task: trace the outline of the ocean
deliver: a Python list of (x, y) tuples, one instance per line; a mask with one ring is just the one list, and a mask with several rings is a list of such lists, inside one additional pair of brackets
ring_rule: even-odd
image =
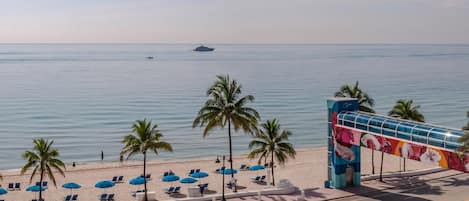
[[(206, 99), (206, 91), (217, 75), (228, 74), (242, 84), (244, 94), (253, 94), (257, 100), (250, 105), (259, 111), (263, 120), (278, 118), (283, 128), (292, 131), (291, 142), (298, 148), (322, 146), (326, 143), (326, 101), (342, 84), (352, 84), (358, 79), (362, 88), (376, 100), (376, 112), (386, 114), (398, 99), (414, 99), (429, 122), (459, 129), (467, 122), (466, 113), (469, 109), (469, 45), (241, 45), (211, 44), (217, 51), (204, 53), (190, 51), (198, 45), (192, 44), (0, 44), (0, 169), (20, 168), (25, 162), (20, 155), (32, 146), (32, 139), (42, 137), (54, 140), (63, 160), (67, 162), (91, 162), (100, 160), (101, 149), (108, 161), (118, 160), (122, 137), (130, 133), (132, 124), (137, 119), (151, 119), (165, 135), (163, 139), (173, 145), (174, 153), (161, 152), (159, 156), (151, 156), (162, 160), (201, 157), (214, 157), (227, 153), (227, 130), (217, 130), (204, 139), (199, 128), (192, 128), (192, 121)], [(250, 137), (242, 133), (236, 133), (233, 138), (234, 153), (247, 153)], [(149, 60), (148, 55), (156, 58)]]

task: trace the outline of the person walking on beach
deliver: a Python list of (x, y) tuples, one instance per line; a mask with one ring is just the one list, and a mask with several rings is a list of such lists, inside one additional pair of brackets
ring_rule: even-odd
[(101, 154), (101, 159), (103, 162), (104, 158), (104, 153), (102, 149)]

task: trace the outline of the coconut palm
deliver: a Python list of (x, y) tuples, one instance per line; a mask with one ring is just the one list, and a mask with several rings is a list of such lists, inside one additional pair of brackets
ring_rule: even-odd
[[(420, 110), (420, 105), (415, 105), (413, 104), (413, 100), (407, 100), (399, 99), (394, 106), (388, 114), (390, 116), (402, 119), (415, 121), (420, 122), (424, 122), (425, 120), (424, 116), (420, 113), (419, 108)], [(406, 171), (406, 161), (405, 157), (403, 161), (404, 171)], [(383, 163), (383, 151), (382, 153), (381, 166)], [(380, 172), (380, 178), (382, 174), (382, 166)]]
[(270, 157), (270, 164), (272, 176), (272, 184), (275, 185), (274, 168), (274, 158), (279, 165), (284, 165), (288, 158), (288, 157), (295, 158), (296, 152), (293, 146), (289, 141), (289, 137), (293, 134), (287, 130), (282, 130), (280, 125), (276, 119), (268, 120), (260, 126), (262, 127), (254, 137), (252, 141), (250, 142), (249, 147), (252, 151), (249, 153), (248, 158), (252, 159), (253, 158), (259, 157), (258, 162), (259, 164), (264, 159), (265, 162)]
[[(373, 107), (375, 102), (373, 98), (372, 98), (365, 92), (359, 87), (359, 81), (356, 81), (354, 86), (349, 85), (345, 85), (341, 86), (339, 90), (335, 93), (335, 97), (341, 97), (356, 98), (358, 101), (359, 111), (367, 112), (371, 113), (375, 113), (375, 111), (371, 108)], [(371, 156), (372, 174), (375, 174), (374, 157), (374, 149), (372, 149)]]
[[(467, 124), (467, 125), (463, 127), (463, 130), (469, 130), (469, 120)], [(469, 110), (466, 115), (467, 117), (468, 119), (469, 117)]]
[[(203, 132), (203, 137), (209, 136), (210, 132), (217, 128), (223, 128), (228, 127), (229, 153), (230, 153), (229, 160), (231, 169), (233, 169), (232, 150), (232, 135), (231, 131), (233, 126), (235, 131), (241, 130), (248, 134), (253, 134), (257, 129), (257, 124), (259, 117), (260, 119), (258, 112), (254, 109), (245, 105), (252, 101), (253, 103), (254, 99), (253, 95), (242, 96), (242, 87), (236, 80), (232, 80), (227, 74), (226, 76), (218, 75), (216, 80), (208, 90), (207, 93), (208, 99), (199, 111), (197, 116), (193, 122), (193, 128), (198, 126), (202, 127), (206, 126)], [(232, 171), (231, 176), (233, 179), (234, 175)]]
[[(133, 133), (125, 136), (122, 142), (125, 144), (121, 151), (121, 155), (128, 154), (127, 159), (134, 155), (141, 153), (143, 154), (143, 176), (146, 177), (146, 166), (147, 152), (152, 150), (157, 156), (160, 150), (173, 152), (172, 146), (168, 143), (160, 140), (164, 136), (157, 128), (157, 124), (152, 124), (152, 122), (145, 119), (143, 120), (138, 120), (132, 125)], [(145, 201), (148, 201), (147, 194), (147, 184), (145, 181), (144, 185)]]
[(358, 99), (359, 111), (367, 112), (371, 113), (375, 113), (375, 112), (372, 108), (374, 105), (374, 99), (372, 98), (365, 92), (359, 87), (359, 81), (356, 81), (354, 86), (346, 85), (344, 85), (340, 87), (339, 91), (335, 92), (335, 97), (343, 97), (354, 98)]
[[(34, 145), (32, 150), (25, 151), (22, 156), (27, 162), (20, 171), (22, 175), (26, 173), (29, 169), (33, 168), (30, 179), (30, 184), (35, 176), (38, 172), (40, 174), (40, 178), (39, 183), (42, 185), (45, 176), (48, 176), (55, 186), (57, 186), (56, 181), (53, 170), (57, 171), (60, 174), (65, 177), (64, 168), (65, 170), (65, 165), (59, 158), (59, 150), (52, 147), (54, 140), (51, 141), (42, 138), (38, 139), (33, 139), (33, 145)], [(42, 200), (42, 191), (39, 191), (39, 200)]]

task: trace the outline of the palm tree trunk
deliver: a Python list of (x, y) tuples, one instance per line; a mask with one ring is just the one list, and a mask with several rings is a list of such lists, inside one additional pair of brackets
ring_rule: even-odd
[(379, 179), (382, 183), (383, 180), (382, 178), (383, 168), (384, 154), (384, 151), (381, 151), (381, 160), (380, 171), (380, 175)]
[(143, 152), (144, 158), (144, 163), (143, 172), (144, 182), (145, 180), (144, 185), (144, 200), (147, 201), (148, 201), (147, 192), (146, 172), (146, 152)]
[(274, 170), (274, 153), (272, 153), (271, 160), (271, 166), (272, 180), (272, 185), (275, 186)]
[[(230, 157), (229, 157), (231, 173), (231, 177), (233, 180), (234, 176), (233, 166), (232, 153), (232, 147), (231, 130), (231, 120), (229, 120), (228, 123), (228, 127), (229, 143), (229, 147)], [(236, 188), (236, 184), (234, 186), (234, 190), (232, 191), (236, 192), (237, 191)]]
[(39, 201), (42, 201), (42, 185), (44, 173), (44, 171), (41, 167), (41, 172), (39, 184)]
[(372, 153), (371, 158), (372, 162), (371, 160), (372, 166), (372, 175), (376, 174), (375, 173), (374, 158), (374, 149), (372, 149)]

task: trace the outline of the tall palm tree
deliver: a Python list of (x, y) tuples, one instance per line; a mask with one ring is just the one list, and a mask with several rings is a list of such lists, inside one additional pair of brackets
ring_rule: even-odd
[(335, 93), (335, 97), (343, 97), (354, 98), (358, 99), (359, 111), (367, 112), (371, 113), (375, 113), (375, 111), (371, 108), (373, 107), (375, 102), (373, 98), (372, 98), (365, 92), (359, 87), (359, 81), (355, 81), (355, 85), (351, 86), (349, 85), (345, 85), (341, 86), (339, 90)]
[[(55, 170), (65, 177), (64, 168), (65, 170), (65, 165), (59, 158), (59, 153), (58, 149), (52, 148), (53, 140), (49, 141), (42, 138), (38, 139), (33, 139), (33, 149), (30, 151), (25, 151), (22, 156), (27, 162), (20, 171), (23, 176), (31, 167), (33, 170), (30, 179), (30, 184), (37, 172), (40, 174), (40, 178), (39, 182), (41, 186), (45, 176), (48, 176), (55, 186), (57, 186), (56, 181), (53, 170)], [(42, 200), (42, 192), (40, 189), (39, 194), (39, 200)]]
[[(413, 100), (407, 100), (399, 99), (394, 106), (388, 114), (390, 116), (402, 119), (415, 121), (420, 122), (425, 122), (425, 119), (423, 115), (419, 110), (420, 109), (420, 105), (415, 105), (413, 104)], [(404, 171), (406, 171), (406, 158), (404, 158), (403, 163), (404, 167)], [(383, 151), (382, 153), (381, 166), (383, 163)], [(380, 174), (380, 178), (382, 174), (382, 169), (381, 167)]]
[[(467, 124), (467, 125), (463, 127), (463, 130), (469, 130), (469, 120)], [(468, 119), (469, 117), (469, 110), (466, 115), (467, 117)]]
[[(340, 89), (336, 92), (335, 93), (335, 97), (342, 97), (355, 98), (358, 100), (359, 110), (364, 112), (375, 113), (375, 111), (371, 108), (374, 106), (375, 102), (373, 98), (372, 98), (365, 92), (359, 87), (359, 81), (355, 81), (355, 85), (352, 86), (347, 84), (340, 87)], [(375, 174), (374, 157), (374, 149), (371, 150), (372, 170), (372, 174)]]
[[(246, 106), (247, 103), (254, 101), (254, 96), (250, 95), (241, 97), (242, 87), (236, 80), (232, 80), (228, 75), (224, 76), (218, 75), (216, 80), (207, 91), (208, 99), (199, 111), (197, 116), (193, 122), (193, 128), (198, 126), (202, 127), (206, 126), (203, 132), (203, 137), (205, 137), (216, 128), (224, 128), (228, 125), (229, 153), (230, 153), (229, 160), (231, 169), (233, 169), (232, 150), (232, 136), (231, 131), (233, 126), (235, 131), (243, 130), (246, 133), (252, 134), (256, 132), (257, 128), (257, 122), (260, 117), (258, 113), (255, 109)], [(235, 177), (232, 171), (231, 178)]]
[(249, 147), (252, 151), (249, 153), (248, 158), (254, 158), (259, 156), (258, 163), (261, 163), (262, 159), (267, 160), (267, 158), (270, 158), (271, 162), (270, 164), (272, 176), (272, 184), (275, 185), (274, 168), (274, 158), (280, 165), (284, 165), (288, 158), (288, 157), (295, 158), (296, 152), (293, 146), (289, 141), (289, 137), (293, 134), (287, 130), (282, 130), (280, 125), (276, 119), (272, 120), (268, 120), (260, 126), (263, 128), (256, 134), (251, 142), (250, 141)]
[[(126, 135), (122, 142), (125, 144), (121, 151), (122, 155), (128, 154), (127, 159), (136, 154), (141, 153), (143, 154), (143, 176), (146, 177), (146, 166), (147, 152), (150, 151), (154, 152), (157, 156), (159, 150), (168, 151), (172, 152), (173, 150), (172, 146), (168, 143), (160, 140), (164, 136), (157, 128), (157, 124), (152, 124), (152, 122), (145, 119), (143, 120), (138, 120), (132, 125), (133, 130), (133, 134)], [(148, 201), (147, 192), (147, 182), (144, 182), (145, 201)]]

